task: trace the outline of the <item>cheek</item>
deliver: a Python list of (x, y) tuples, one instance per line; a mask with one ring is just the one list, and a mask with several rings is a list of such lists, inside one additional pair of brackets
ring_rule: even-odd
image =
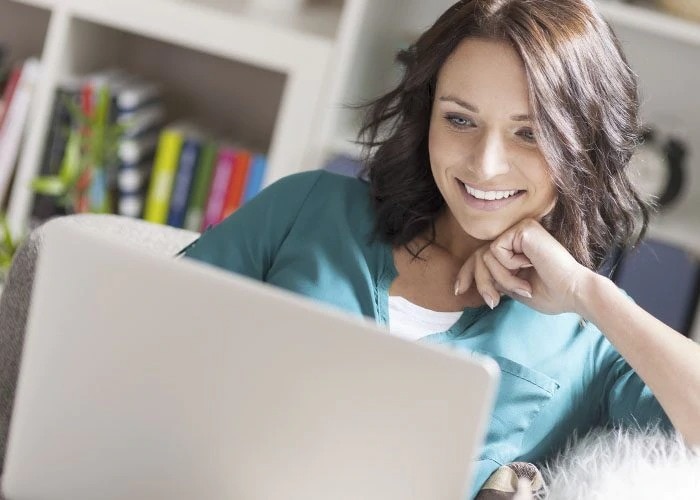
[(431, 127), (428, 139), (428, 149), (431, 166), (433, 173), (442, 172), (452, 167), (458, 167), (464, 160), (467, 154), (468, 146), (463, 138), (454, 135), (440, 127)]
[(435, 125), (431, 124), (429, 129), (428, 140), (428, 149), (431, 165), (434, 171), (436, 163), (439, 163), (439, 153), (443, 147), (441, 143), (441, 139), (440, 134)]
[(542, 206), (541, 208), (543, 217), (554, 209), (558, 198), (558, 193), (554, 182), (549, 174), (548, 170), (545, 170), (539, 182), (542, 187), (539, 201)]

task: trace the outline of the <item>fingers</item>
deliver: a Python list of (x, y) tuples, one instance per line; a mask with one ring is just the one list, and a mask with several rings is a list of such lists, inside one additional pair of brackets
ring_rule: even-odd
[(482, 259), (485, 267), (490, 275), (492, 280), (496, 282), (499, 288), (510, 294), (515, 294), (528, 299), (532, 299), (532, 289), (529, 282), (519, 277), (512, 271), (503, 266), (490, 251), (485, 253)]
[(500, 292), (497, 290), (495, 281), (491, 273), (484, 262), (483, 258), (478, 258), (475, 264), (474, 277), (474, 281), (478, 291), (488, 306), (493, 309), (497, 306), (500, 301)]
[(475, 264), (477, 260), (477, 254), (473, 255), (467, 260), (458, 273), (455, 285), (454, 292), (455, 296), (460, 295), (468, 290), (471, 286), (473, 282)]
[(464, 265), (459, 273), (455, 288), (455, 296), (463, 293), (474, 285), (488, 306), (492, 309), (499, 304), (502, 293), (515, 294), (526, 299), (532, 299), (532, 288), (528, 281), (516, 276), (517, 271), (521, 268), (509, 269), (502, 265), (487, 247), (476, 252)]

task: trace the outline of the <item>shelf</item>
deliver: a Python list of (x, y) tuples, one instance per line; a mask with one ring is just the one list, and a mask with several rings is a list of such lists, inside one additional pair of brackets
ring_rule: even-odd
[(251, 11), (243, 0), (204, 0), (197, 2), (189, 0), (120, 0), (116, 2), (105, 0), (19, 0), (23, 3), (46, 6), (64, 6), (73, 16), (98, 24), (246, 63), (275, 71), (292, 72), (307, 65), (325, 62), (334, 42), (332, 37), (340, 16), (340, 9), (319, 7), (306, 9), (298, 15), (282, 18)]
[(248, 17), (249, 19), (271, 24), (279, 28), (293, 30), (300, 34), (310, 34), (331, 40), (335, 38), (340, 20), (340, 6), (331, 4), (325, 5), (311, 4), (305, 7), (297, 14), (290, 15), (283, 12), (279, 14), (250, 7), (250, 0), (178, 0), (206, 9), (212, 9), (227, 15), (241, 16)]
[(642, 31), (668, 39), (693, 45), (700, 46), (700, 23), (684, 19), (674, 15), (643, 6), (607, 0), (598, 0), (597, 4), (601, 13), (614, 26), (621, 26)]
[(56, 0), (11, 0), (13, 3), (17, 3), (39, 8), (46, 10), (50, 10), (56, 6), (59, 2)]

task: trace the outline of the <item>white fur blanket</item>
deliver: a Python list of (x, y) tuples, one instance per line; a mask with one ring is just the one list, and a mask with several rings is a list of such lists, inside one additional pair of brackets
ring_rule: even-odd
[[(530, 499), (545, 500), (593, 500), (626, 499), (635, 500), (682, 499), (700, 498), (700, 448), (692, 449), (686, 446), (679, 434), (670, 434), (654, 429), (639, 431), (617, 429), (594, 432), (574, 441), (555, 459), (542, 468), (540, 476), (531, 464), (517, 464), (499, 469), (492, 478), (500, 472), (500, 478), (496, 481), (488, 481), (477, 497), (479, 500), (500, 499), (525, 500)], [(510, 486), (503, 480), (510, 475)]]

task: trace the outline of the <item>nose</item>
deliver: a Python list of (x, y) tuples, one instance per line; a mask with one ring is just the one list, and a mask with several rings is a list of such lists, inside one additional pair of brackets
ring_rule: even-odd
[(497, 132), (491, 133), (484, 133), (474, 145), (473, 156), (473, 162), (472, 169), (484, 179), (489, 179), (508, 172), (510, 168), (508, 162), (506, 149), (502, 139)]

